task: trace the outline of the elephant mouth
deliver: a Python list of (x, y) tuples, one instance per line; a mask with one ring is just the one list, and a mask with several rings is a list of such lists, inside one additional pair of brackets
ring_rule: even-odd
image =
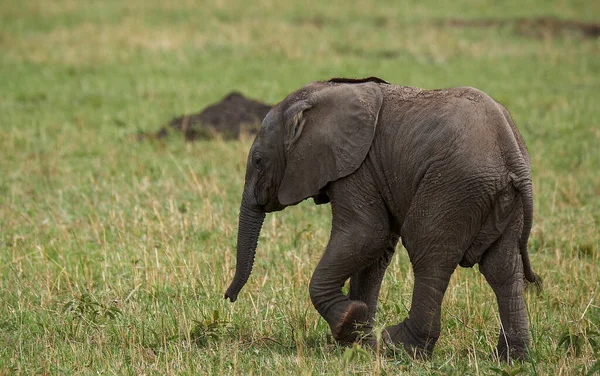
[(277, 192), (272, 192), (264, 191), (269, 193), (268, 194), (260, 195), (256, 195), (257, 203), (257, 207), (261, 212), (267, 213), (279, 211), (284, 210), (285, 206), (281, 204), (277, 198)]
[(270, 200), (267, 204), (260, 206), (259, 206), (263, 212), (267, 213), (280, 211), (284, 209), (286, 207), (280, 203), (276, 200)]

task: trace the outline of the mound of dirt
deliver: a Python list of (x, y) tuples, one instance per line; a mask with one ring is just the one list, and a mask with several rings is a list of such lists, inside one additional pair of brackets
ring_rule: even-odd
[[(256, 134), (263, 119), (273, 106), (246, 97), (242, 94), (234, 91), (227, 95), (219, 102), (208, 106), (200, 112), (195, 114), (185, 115), (174, 118), (166, 125), (160, 128), (157, 132), (150, 136), (156, 138), (162, 138), (167, 136), (171, 132), (181, 132), (187, 141), (191, 141), (201, 139), (213, 138), (216, 134), (221, 134), (223, 138), (228, 139), (238, 138), (241, 132), (246, 132), (251, 135)], [(148, 135), (140, 135), (143, 137)]]
[(569, 32), (578, 34), (584, 38), (588, 38), (592, 39), (600, 37), (600, 24), (583, 22), (576, 20), (568, 20), (549, 17), (539, 17), (537, 18), (496, 19), (451, 19), (446, 21), (446, 24), (453, 27), (479, 27), (484, 28), (508, 26), (514, 28), (517, 33), (526, 36), (536, 38), (543, 38), (547, 36), (554, 37)]

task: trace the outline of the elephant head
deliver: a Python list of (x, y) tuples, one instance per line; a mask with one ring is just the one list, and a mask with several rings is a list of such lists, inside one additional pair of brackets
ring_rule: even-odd
[(333, 82), (314, 82), (291, 94), (271, 110), (266, 116), (248, 155), (245, 180), (239, 217), (237, 245), (237, 263), (235, 277), (224, 296), (234, 302), (238, 294), (249, 278), (252, 268), (259, 235), (266, 213), (281, 210), (287, 206), (294, 205), (312, 196), (317, 204), (329, 201), (323, 191), (327, 184), (352, 173), (360, 166), (370, 149), (383, 99), (384, 98), (377, 82), (347, 83)]

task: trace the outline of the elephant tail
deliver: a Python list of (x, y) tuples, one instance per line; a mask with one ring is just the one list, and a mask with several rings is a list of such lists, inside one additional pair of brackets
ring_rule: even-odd
[(501, 123), (505, 126), (501, 126), (499, 134), (505, 145), (509, 145), (511, 152), (507, 153), (507, 166), (510, 173), (513, 185), (518, 191), (522, 201), (523, 215), (523, 227), (519, 243), (519, 247), (523, 265), (524, 279), (528, 282), (534, 284), (538, 293), (543, 289), (542, 280), (533, 270), (530, 262), (527, 244), (531, 232), (533, 221), (533, 187), (532, 182), (529, 156), (522, 138), (512, 118), (506, 108), (492, 99), (502, 118)]
[(537, 293), (541, 292), (543, 285), (542, 280), (532, 269), (529, 257), (527, 245), (529, 237), (531, 232), (533, 219), (533, 199), (531, 178), (529, 176), (527, 179), (523, 180), (517, 186), (521, 196), (524, 216), (523, 228), (519, 244), (520, 251), (522, 259), (525, 280), (535, 285)]

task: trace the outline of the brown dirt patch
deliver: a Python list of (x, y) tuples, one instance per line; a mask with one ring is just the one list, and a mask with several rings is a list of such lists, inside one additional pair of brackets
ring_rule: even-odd
[(219, 102), (208, 106), (198, 113), (180, 116), (172, 119), (168, 124), (160, 128), (155, 134), (140, 134), (140, 140), (147, 137), (156, 138), (162, 138), (173, 132), (182, 133), (187, 141), (212, 138), (219, 134), (225, 139), (237, 139), (242, 131), (251, 135), (256, 134), (263, 119), (273, 106), (246, 97), (242, 94), (234, 91), (227, 95)]
[(512, 27), (517, 33), (525, 36), (537, 38), (554, 37), (570, 33), (577, 34), (582, 37), (591, 39), (600, 37), (600, 24), (583, 22), (576, 20), (566, 20), (550, 17), (540, 17), (536, 18), (498, 19), (452, 19), (445, 21), (445, 24), (452, 27), (477, 27), (481, 28), (504, 27)]

